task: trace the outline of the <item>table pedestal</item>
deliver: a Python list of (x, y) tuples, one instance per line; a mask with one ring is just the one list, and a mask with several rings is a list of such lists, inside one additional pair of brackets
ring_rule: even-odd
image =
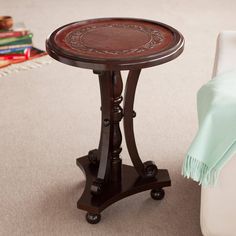
[[(84, 171), (86, 178), (86, 185), (83, 193), (77, 204), (78, 208), (88, 211), (86, 218), (88, 222), (93, 224), (99, 222), (101, 217), (100, 212), (113, 203), (132, 194), (151, 189), (151, 195), (153, 199), (160, 200), (164, 197), (164, 192), (163, 188), (171, 185), (170, 177), (167, 170), (158, 169), (154, 162), (150, 161), (142, 162), (139, 156), (135, 140), (133, 126), (133, 119), (136, 115), (133, 109), (135, 92), (141, 69), (130, 71), (127, 79), (124, 100), (124, 108), (121, 107), (123, 85), (120, 71), (94, 71), (99, 77), (101, 97), (101, 109), (102, 113), (101, 126), (101, 135), (98, 149), (90, 150), (88, 155), (77, 159), (77, 165)], [(123, 117), (124, 127), (124, 134), (129, 154), (134, 166), (124, 165), (120, 159), (122, 136), (119, 124)]]

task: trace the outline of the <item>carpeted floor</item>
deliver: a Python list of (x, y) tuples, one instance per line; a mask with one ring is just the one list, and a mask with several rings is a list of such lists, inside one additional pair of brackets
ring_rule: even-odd
[[(235, 14), (236, 4), (235, 0), (183, 1), (175, 0), (169, 1), (155, 0), (145, 1), (141, 0), (131, 1), (124, 0), (114, 1), (73, 0), (69, 1), (41, 1), (29, 0), (25, 1), (1, 0), (0, 15), (12, 15), (16, 21), (24, 21), (33, 32), (35, 46), (43, 48), (46, 37), (54, 29), (64, 24), (82, 19), (109, 16), (122, 16), (146, 18), (164, 22), (173, 26), (182, 32), (186, 40), (185, 51), (180, 58), (161, 66), (143, 70), (137, 91), (135, 110), (137, 114), (135, 121), (135, 128), (138, 147), (143, 160), (154, 159), (160, 168), (169, 168), (173, 187), (166, 189), (166, 198), (160, 202), (153, 201), (147, 191), (130, 197), (119, 202), (106, 209), (102, 214), (102, 221), (97, 225), (90, 225), (84, 220), (85, 212), (76, 209), (76, 202), (82, 193), (85, 182), (82, 172), (75, 166), (75, 159), (97, 146), (99, 137), (100, 117), (100, 101), (97, 77), (90, 71), (71, 67), (55, 62), (44, 67), (9, 75), (0, 79), (0, 221), (0, 236), (57, 235), (102, 235), (195, 236), (201, 236), (199, 221), (200, 189), (196, 183), (182, 178), (180, 174), (182, 161), (185, 153), (197, 129), (197, 122), (195, 96), (199, 87), (211, 78), (215, 48), (215, 43), (218, 32), (225, 29), (235, 29)], [(124, 144), (122, 155), (123, 163), (130, 163)]]

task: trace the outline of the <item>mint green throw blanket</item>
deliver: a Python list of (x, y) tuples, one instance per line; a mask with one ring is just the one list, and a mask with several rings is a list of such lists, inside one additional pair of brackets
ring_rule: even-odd
[(191, 178), (196, 181), (205, 186), (215, 185), (220, 171), (225, 164), (236, 151), (236, 82), (236, 71), (229, 71), (231, 72), (224, 73), (216, 77), (200, 88), (197, 95), (197, 105), (199, 125), (199, 129), (188, 151), (183, 164), (182, 173), (185, 177)]

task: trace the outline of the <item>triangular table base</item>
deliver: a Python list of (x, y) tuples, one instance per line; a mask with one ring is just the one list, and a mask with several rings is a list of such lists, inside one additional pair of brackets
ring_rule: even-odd
[(114, 182), (107, 184), (103, 191), (101, 195), (96, 196), (91, 194), (90, 188), (92, 183), (97, 177), (98, 165), (91, 164), (87, 155), (76, 160), (77, 165), (79, 166), (84, 173), (86, 177), (86, 185), (83, 193), (77, 204), (77, 208), (90, 212), (88, 213), (98, 214), (102, 212), (105, 208), (114, 203), (128, 196), (144, 191), (151, 189), (161, 189), (164, 187), (170, 186), (171, 184), (170, 178), (167, 169), (159, 169), (156, 177), (151, 179), (145, 179), (140, 177), (133, 166), (122, 164), (122, 173), (121, 182)]

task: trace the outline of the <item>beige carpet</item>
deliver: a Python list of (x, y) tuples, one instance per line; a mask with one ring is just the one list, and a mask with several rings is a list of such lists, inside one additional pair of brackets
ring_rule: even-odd
[[(57, 235), (117, 235), (200, 236), (199, 216), (200, 188), (196, 183), (182, 178), (180, 174), (183, 157), (197, 129), (195, 94), (199, 87), (211, 77), (215, 47), (215, 42), (218, 32), (224, 29), (235, 29), (235, 19), (236, 1), (223, 0), (196, 1), (180, 0), (165, 1), (160, 0), (111, 1), (99, 0), (41, 1), (31, 0), (25, 1), (1, 0), (0, 15), (12, 15), (16, 21), (24, 21), (34, 34), (34, 44), (43, 49), (46, 36), (54, 29), (64, 24), (82, 19), (109, 16), (124, 16), (146, 18), (164, 22), (178, 28), (186, 38), (186, 49), (180, 58), (161, 66), (143, 70), (137, 92), (135, 128), (138, 147), (143, 160), (154, 159), (161, 168), (169, 168), (173, 187), (166, 189), (166, 198), (161, 203), (151, 199), (148, 191), (136, 195), (123, 200), (106, 209), (102, 214), (102, 221), (97, 225), (90, 225), (84, 220), (85, 212), (76, 209), (76, 202), (82, 193), (85, 182), (82, 172), (75, 166), (75, 159), (97, 146), (99, 137), (100, 115), (99, 109), (100, 103), (98, 81), (91, 71), (70, 67), (57, 62), (41, 68), (9, 75), (0, 79), (0, 213), (0, 236)], [(122, 156), (124, 163), (130, 163), (125, 146)]]

